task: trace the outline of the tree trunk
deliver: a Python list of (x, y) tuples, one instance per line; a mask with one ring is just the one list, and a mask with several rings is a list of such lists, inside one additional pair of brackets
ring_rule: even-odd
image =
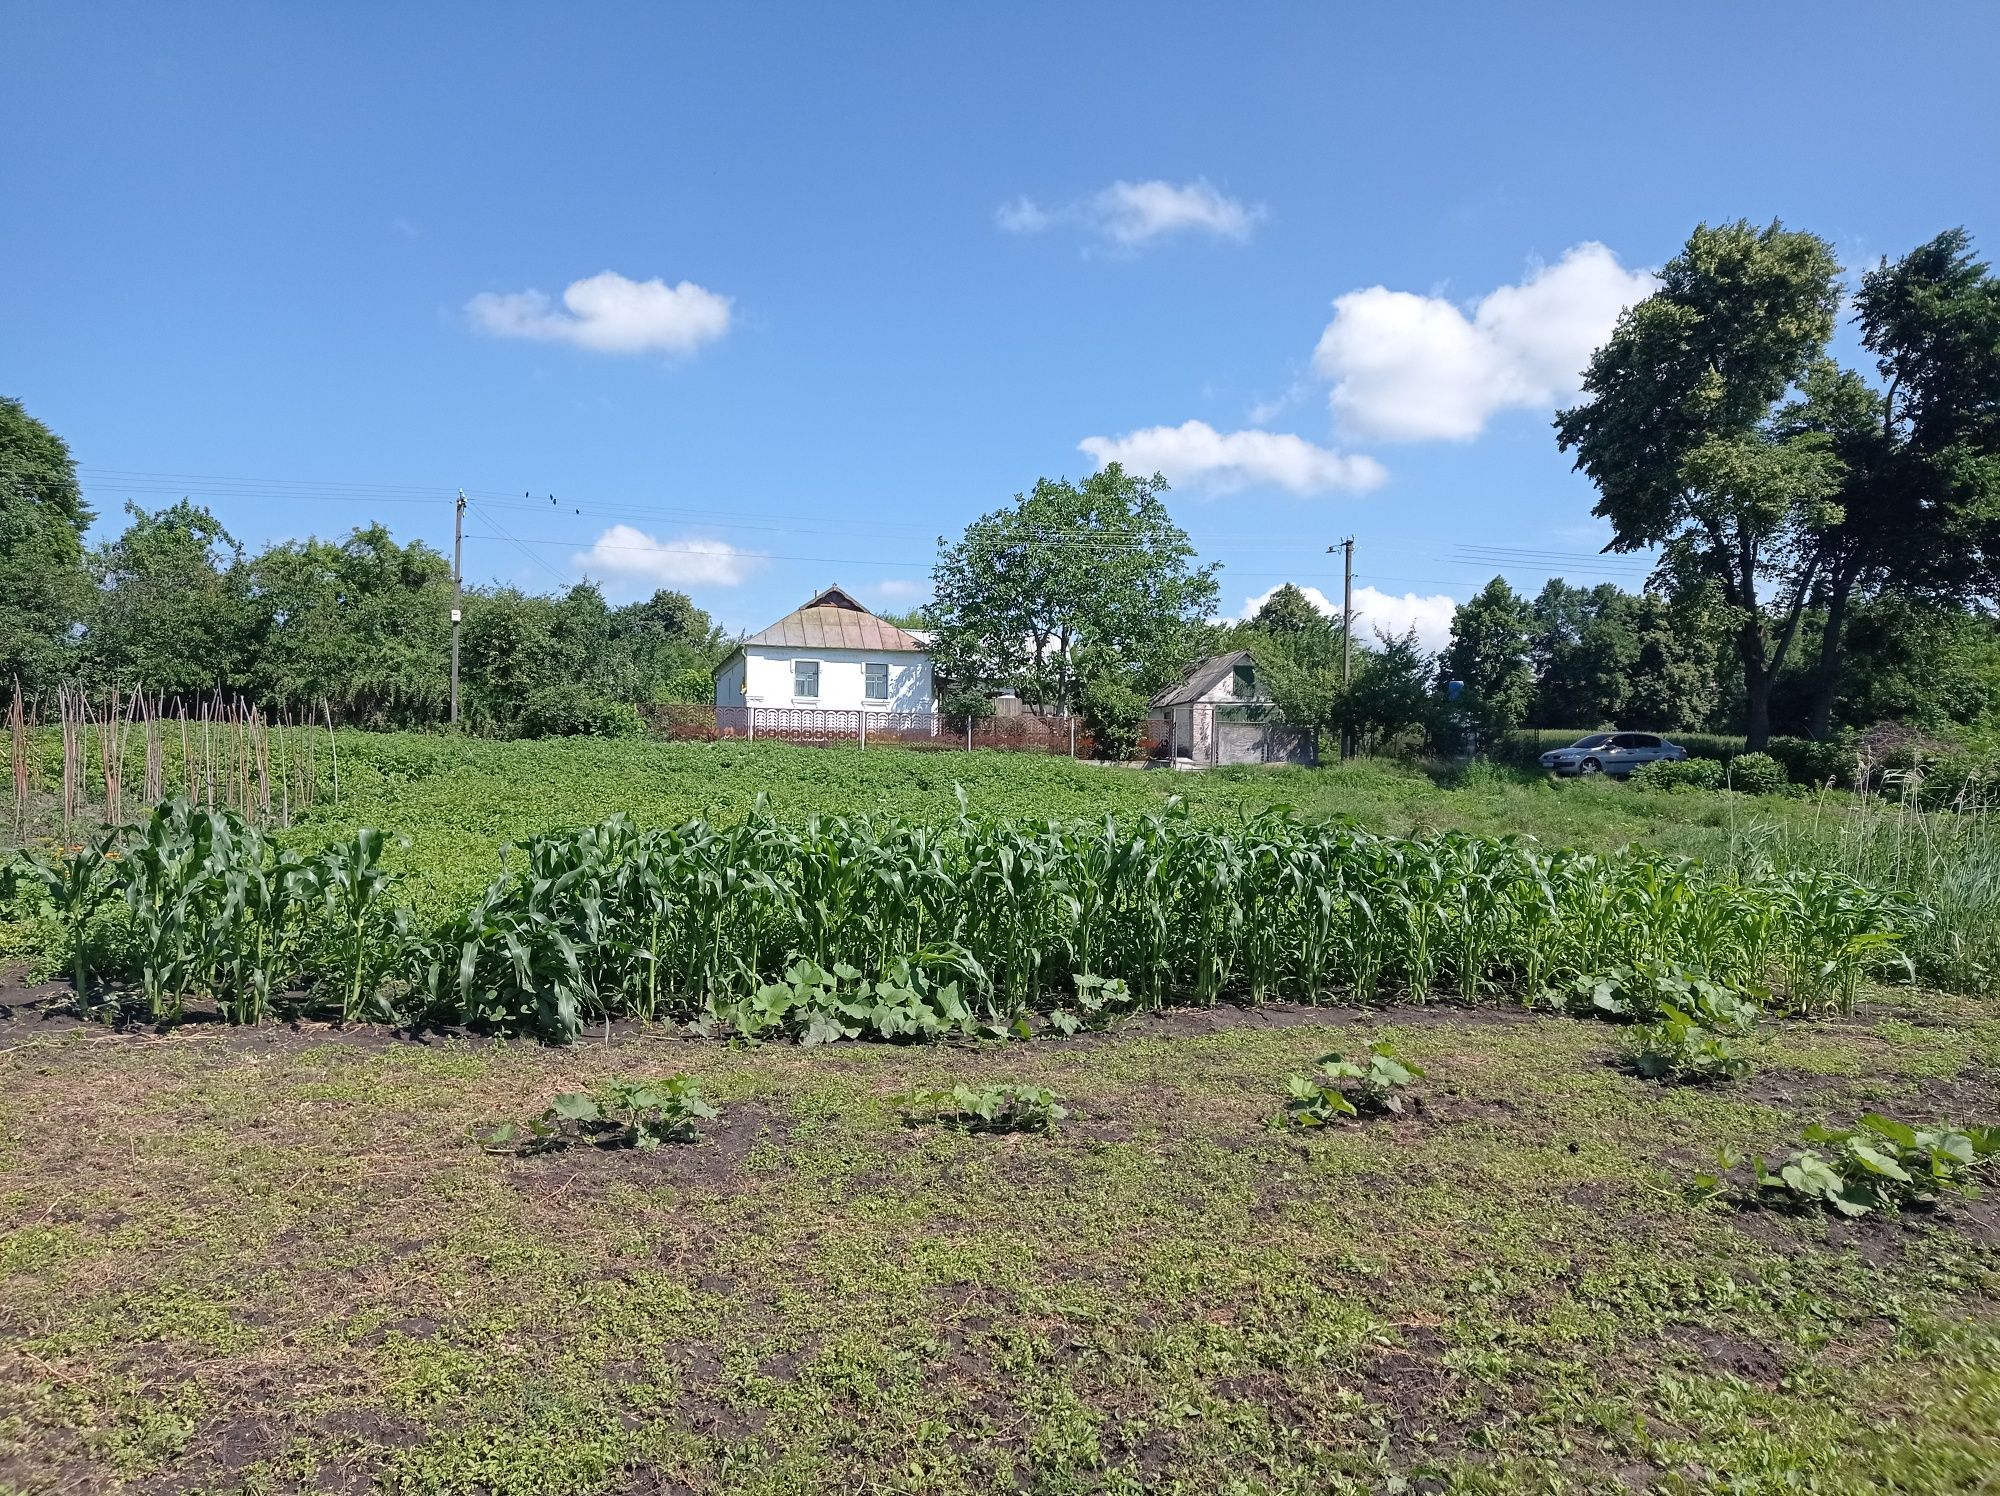
[(1776, 672), (1769, 666), (1762, 620), (1754, 617), (1739, 632), (1739, 652), (1744, 673), (1746, 714), (1746, 751), (1762, 752), (1767, 745), (1770, 732), (1770, 700)]
[(1830, 737), (1833, 702), (1839, 679), (1843, 646), (1844, 617), (1855, 578), (1837, 574), (1829, 593), (1809, 713), (1808, 732), (1813, 739), (1823, 741)]

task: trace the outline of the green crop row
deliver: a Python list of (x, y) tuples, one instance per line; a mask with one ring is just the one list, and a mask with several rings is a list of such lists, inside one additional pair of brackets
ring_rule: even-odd
[(470, 907), (426, 926), (397, 902), (374, 830), (308, 858), (277, 848), (232, 813), (163, 803), (145, 826), (95, 847), (21, 861), (14, 871), (54, 909), (83, 1001), (98, 981), (134, 984), (155, 1020), (177, 1017), (190, 997), (208, 995), (231, 1020), (258, 1020), (288, 1000), (353, 1019), (459, 1023), (562, 1041), (614, 1016), (706, 1022), (749, 1035), (920, 1037), (1021, 1025), (1032, 1011), (1071, 1007), (1105, 978), (1121, 982), (1134, 1005), (1295, 999), (1525, 996), (1615, 968), (1664, 961), (1732, 983), (1767, 982), (1797, 1009), (1850, 1004), (1864, 975), (1890, 961), (1921, 911), (1834, 873), (1803, 870), (1746, 881), (1696, 862), (1643, 852), (1545, 851), (1521, 840), (1454, 833), (1405, 839), (1269, 814), (1230, 828), (1194, 822), (1178, 805), (1120, 823), (959, 817), (940, 827), (865, 817), (817, 817), (784, 826), (760, 809), (738, 825), (641, 830), (625, 819), (534, 837), (503, 852), (503, 871)]

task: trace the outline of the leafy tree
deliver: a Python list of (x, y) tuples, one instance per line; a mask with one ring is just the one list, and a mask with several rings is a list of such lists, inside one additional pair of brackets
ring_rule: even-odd
[(82, 537), (94, 517), (82, 496), (68, 448), (50, 429), (27, 414), (20, 401), (0, 397), (0, 691), (17, 678), (28, 691), (46, 689), (65, 677), (74, 667), (72, 633), (87, 604), (90, 589)]
[(1380, 635), (1377, 647), (1356, 653), (1352, 686), (1339, 701), (1335, 715), (1337, 727), (1344, 727), (1367, 751), (1380, 751), (1384, 746), (1412, 735), (1430, 736), (1437, 716), (1437, 702), (1432, 685), (1437, 665), (1421, 647), (1413, 629), (1400, 636)]
[(1477, 594), (1455, 610), (1450, 643), (1439, 659), (1439, 679), (1462, 681), (1463, 689), (1456, 709), (1482, 751), (1524, 722), (1533, 700), (1536, 682), (1530, 658), (1531, 608), (1498, 575)]
[(1085, 648), (1109, 650), (1128, 665), (1140, 690), (1165, 686), (1193, 657), (1206, 620), (1217, 606), (1216, 566), (1196, 567), (1194, 548), (1161, 501), (1165, 479), (1132, 476), (1113, 463), (1080, 483), (1043, 479), (1011, 506), (976, 519), (957, 543), (947, 543), (933, 573), (934, 656), (939, 672), (961, 688), (1013, 686), (1027, 699), (1068, 707), (1078, 696), (1077, 652)]
[(557, 634), (557, 610), (554, 600), (505, 587), (466, 595), (461, 644), (461, 664), (467, 719), (476, 727), (510, 733), (519, 723), (529, 697), (541, 687), (563, 683), (566, 673)]
[(1302, 590), (1294, 584), (1285, 583), (1273, 592), (1249, 621), (1250, 628), (1262, 634), (1277, 636), (1296, 636), (1338, 642), (1339, 625), (1313, 605)]
[(117, 539), (101, 547), (93, 558), (99, 589), (84, 643), (93, 671), (101, 681), (192, 700), (213, 691), (245, 690), (250, 680), (256, 620), (241, 548), (208, 509), (185, 500), (153, 513), (128, 503), (129, 525)]
[(262, 698), (303, 703), (325, 700), (338, 717), (369, 727), (410, 727), (438, 720), (448, 703), (450, 572), (447, 559), (420, 541), (398, 546), (384, 526), (358, 527), (339, 545), (316, 539), (272, 545), (246, 563), (255, 622), (255, 681)]
[(1827, 362), (1814, 370), (1788, 417), (1794, 430), (1821, 434), (1841, 456), (1846, 478), (1837, 496), (1838, 518), (1819, 536), (1824, 614), (1807, 731), (1819, 739), (1830, 732), (1850, 599), (1882, 590), (1960, 606), (1993, 591), (2000, 548), (2000, 282), (1972, 252), (1969, 235), (1956, 228), (1865, 275), (1855, 301), (1856, 319), (1882, 382), (1879, 389)]
[[(1819, 577), (1823, 554), (1816, 538), (1840, 517), (1834, 501), (1845, 472), (1830, 440), (1780, 419), (1779, 403), (1823, 357), (1838, 300), (1838, 263), (1824, 240), (1772, 224), (1761, 230), (1742, 222), (1700, 227), (1662, 272), (1660, 289), (1626, 312), (1585, 373), (1586, 401), (1557, 415), (1558, 440), (1600, 489), (1596, 514), (1614, 525), (1613, 551), (1662, 547), (1661, 578), (1678, 597), (1714, 583), (1728, 612), (1745, 681), (1746, 733), (1753, 750), (1768, 740), (1770, 692)], [(1767, 584), (1778, 613), (1767, 614)]]
[(1720, 636), (1710, 593), (1692, 592), (1677, 602), (1648, 593), (1624, 599), (1634, 646), (1626, 688), (1613, 721), (1619, 728), (1664, 731), (1700, 729), (1714, 717), (1720, 694), (1718, 677), (1724, 641)]
[(1639, 646), (1626, 594), (1609, 582), (1584, 589), (1558, 578), (1549, 580), (1532, 605), (1529, 647), (1537, 684), (1531, 717), (1539, 726), (1587, 728), (1612, 721), (1623, 711)]

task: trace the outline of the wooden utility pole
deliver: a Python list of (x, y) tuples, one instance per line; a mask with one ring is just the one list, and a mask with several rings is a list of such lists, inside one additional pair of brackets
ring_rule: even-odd
[(467, 502), (462, 487), (458, 493), (454, 510), (453, 601), (451, 612), (450, 703), (449, 716), (451, 725), (456, 726), (460, 716), (460, 631), (462, 612), (462, 557), (463, 517)]
[[(1345, 697), (1351, 684), (1351, 637), (1353, 618), (1353, 576), (1352, 563), (1355, 540), (1350, 536), (1339, 543), (1344, 556), (1342, 686)], [(1352, 757), (1354, 752), (1354, 737), (1350, 725), (1342, 723), (1340, 755), (1343, 760)]]

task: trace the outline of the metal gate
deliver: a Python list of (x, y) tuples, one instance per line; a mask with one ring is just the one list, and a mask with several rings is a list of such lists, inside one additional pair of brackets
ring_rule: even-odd
[(1315, 735), (1308, 729), (1280, 723), (1217, 721), (1214, 731), (1213, 762), (1218, 765), (1280, 763), (1312, 764), (1316, 762)]

